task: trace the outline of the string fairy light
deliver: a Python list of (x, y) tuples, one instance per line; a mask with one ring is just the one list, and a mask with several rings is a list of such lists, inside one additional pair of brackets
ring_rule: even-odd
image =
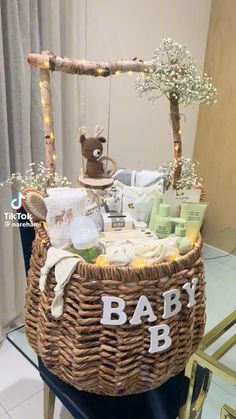
[(44, 65), (45, 69), (49, 69), (50, 65), (49, 66), (49, 61), (48, 60), (44, 62)]
[(133, 261), (131, 264), (132, 267), (135, 268), (142, 268), (146, 266), (147, 266), (147, 264), (143, 258), (138, 258), (134, 260)]

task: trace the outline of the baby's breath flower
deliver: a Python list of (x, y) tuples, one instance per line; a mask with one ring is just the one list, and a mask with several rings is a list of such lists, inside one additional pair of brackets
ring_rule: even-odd
[[(48, 187), (66, 186), (72, 183), (68, 181), (67, 177), (59, 175), (58, 173), (54, 173), (49, 169), (44, 166), (43, 161), (37, 164), (33, 162), (29, 164), (29, 169), (26, 170), (24, 175), (22, 175), (18, 172), (19, 173), (12, 173), (12, 175), (6, 179), (5, 184), (14, 185), (18, 190), (22, 190), (26, 187), (31, 187), (42, 192), (46, 193)], [(4, 186), (4, 183), (1, 183), (0, 186)]]
[[(202, 181), (202, 178), (199, 178), (195, 170), (195, 164), (190, 158), (180, 157), (179, 159), (171, 161), (158, 169), (165, 174), (167, 181), (167, 189), (173, 187), (174, 181), (174, 175), (178, 166), (181, 166), (181, 177), (176, 186), (176, 190), (189, 189), (193, 186)], [(196, 161), (197, 165), (200, 163)]]
[[(205, 72), (201, 78), (200, 72), (195, 61), (191, 56), (188, 50), (183, 46), (170, 38), (162, 39), (160, 47), (154, 51), (153, 61), (152, 59), (153, 66), (150, 70), (140, 75), (137, 79), (135, 88), (139, 96), (146, 94), (152, 102), (164, 94), (169, 100), (172, 98), (178, 100), (178, 103), (188, 106), (195, 103), (215, 103), (215, 99), (217, 94), (217, 90), (210, 81), (211, 79)], [(154, 94), (155, 90), (158, 93)]]

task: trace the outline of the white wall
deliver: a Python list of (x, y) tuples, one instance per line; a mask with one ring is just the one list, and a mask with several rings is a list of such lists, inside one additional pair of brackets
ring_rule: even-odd
[[(93, 60), (128, 59), (136, 56), (141, 59), (151, 59), (154, 49), (158, 47), (162, 38), (169, 36), (186, 45), (201, 67), (203, 67), (205, 49), (211, 0), (98, 0), (87, 0), (87, 58)], [(124, 74), (112, 78), (111, 118), (110, 133), (110, 155), (117, 160), (120, 166), (139, 168), (149, 167), (154, 168), (172, 158), (172, 136), (169, 121), (168, 101), (163, 98), (153, 105), (144, 98), (139, 100), (134, 89), (134, 83), (136, 76)], [(94, 78), (86, 77), (86, 109), (82, 103), (82, 123), (87, 125), (92, 131), (96, 124), (103, 125), (107, 135), (108, 106), (109, 78)], [(196, 125), (197, 107), (190, 109), (183, 109), (186, 119), (186, 124), (182, 121), (183, 145), (183, 155), (192, 156)]]

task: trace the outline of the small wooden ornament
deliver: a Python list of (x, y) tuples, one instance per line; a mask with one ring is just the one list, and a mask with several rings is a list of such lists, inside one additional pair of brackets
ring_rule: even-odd
[(91, 178), (83, 174), (83, 170), (79, 176), (78, 177), (78, 183), (85, 187), (95, 189), (101, 189), (109, 187), (114, 183), (114, 179), (112, 178)]

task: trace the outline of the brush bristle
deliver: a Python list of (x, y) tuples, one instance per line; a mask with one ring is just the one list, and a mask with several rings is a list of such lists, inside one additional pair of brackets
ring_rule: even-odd
[(24, 202), (25, 209), (33, 216), (33, 218), (41, 221), (45, 221), (46, 220), (47, 210), (45, 204), (44, 199), (42, 195), (36, 191), (30, 190), (25, 193), (26, 198)]

